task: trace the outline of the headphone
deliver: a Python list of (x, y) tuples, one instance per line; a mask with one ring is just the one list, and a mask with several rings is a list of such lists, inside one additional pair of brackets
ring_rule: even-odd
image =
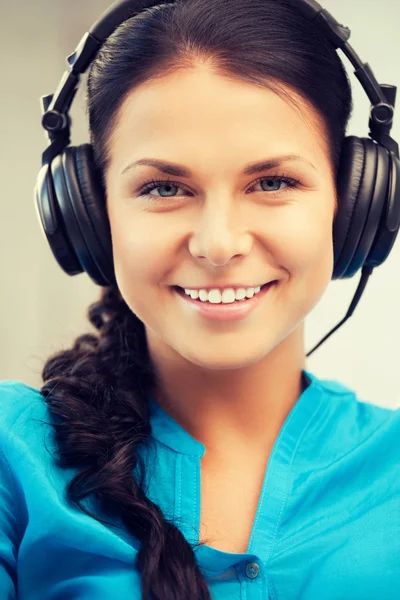
[[(42, 229), (58, 264), (71, 277), (85, 271), (98, 286), (116, 285), (113, 262), (111, 233), (105, 206), (104, 191), (94, 162), (92, 145), (70, 146), (71, 119), (69, 111), (80, 81), (80, 75), (85, 72), (106, 39), (126, 20), (146, 9), (160, 3), (160, 0), (124, 0), (114, 3), (84, 35), (73, 53), (67, 57), (68, 69), (64, 74), (55, 93), (41, 98), (42, 122), (49, 144), (42, 156), (42, 165), (35, 187), (35, 208)], [(330, 13), (314, 0), (288, 0), (309, 22), (315, 22), (336, 49), (340, 48), (351, 62), (355, 73), (371, 103), (369, 123), (369, 137), (348, 136), (344, 140), (341, 153), (338, 176), (338, 209), (333, 225), (334, 264), (332, 279), (351, 278), (361, 267), (362, 276), (347, 315), (307, 356), (311, 354), (351, 316), (364, 290), (372, 271), (386, 260), (394, 244), (400, 225), (400, 165), (398, 144), (389, 135), (392, 126), (397, 87), (378, 83), (368, 63), (363, 63), (349, 44), (350, 29), (338, 23)]]

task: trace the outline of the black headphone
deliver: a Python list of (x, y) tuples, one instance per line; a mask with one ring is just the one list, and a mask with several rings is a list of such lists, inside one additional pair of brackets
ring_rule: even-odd
[[(56, 260), (62, 269), (71, 276), (85, 271), (98, 286), (108, 286), (116, 283), (113, 263), (111, 234), (105, 206), (104, 192), (94, 162), (91, 144), (69, 146), (71, 121), (68, 113), (78, 87), (81, 74), (85, 72), (101, 46), (120, 24), (145, 9), (160, 3), (160, 0), (123, 0), (112, 5), (82, 38), (76, 49), (67, 59), (68, 66), (55, 93), (41, 98), (42, 124), (50, 143), (42, 156), (42, 165), (35, 188), (35, 203), (39, 221)], [(350, 29), (338, 23), (330, 13), (314, 0), (288, 0), (310, 21), (315, 21), (336, 49), (340, 48), (355, 67), (355, 73), (371, 103), (369, 123), (369, 138), (346, 137), (342, 147), (338, 179), (338, 210), (333, 226), (334, 264), (332, 279), (351, 278), (361, 267), (362, 276), (347, 315), (307, 356), (313, 352), (351, 316), (364, 290), (372, 271), (386, 260), (394, 244), (400, 225), (400, 165), (398, 144), (389, 135), (392, 126), (397, 87), (378, 83), (368, 63), (363, 64), (348, 42)], [(170, 4), (175, 0), (163, 0)]]

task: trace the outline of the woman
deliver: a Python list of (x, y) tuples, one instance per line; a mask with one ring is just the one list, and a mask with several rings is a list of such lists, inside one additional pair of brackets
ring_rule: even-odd
[(274, 0), (187, 0), (152, 8), (125, 22), (104, 44), (91, 67), (88, 82), (88, 105), (91, 140), (106, 199), (116, 280), (89, 309), (89, 319), (98, 332), (79, 336), (72, 348), (50, 356), (43, 369), (43, 385), (39, 391), (13, 380), (0, 384), (2, 469), (0, 504), (0, 582), (6, 598), (180, 599), (270, 598), (290, 600), (399, 598), (400, 590), (399, 413), (361, 402), (351, 390), (333, 381), (323, 381), (305, 370), (304, 320), (319, 301), (331, 280), (333, 265), (332, 227), (339, 205), (337, 182), (341, 147), (352, 108), (350, 85), (340, 59), (327, 39), (286, 2)]

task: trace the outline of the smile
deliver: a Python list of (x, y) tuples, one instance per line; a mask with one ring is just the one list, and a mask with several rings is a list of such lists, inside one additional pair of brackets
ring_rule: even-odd
[(194, 299), (187, 295), (183, 289), (176, 286), (173, 287), (174, 293), (192, 310), (198, 315), (210, 320), (223, 322), (240, 320), (250, 314), (268, 293), (271, 288), (275, 287), (278, 281), (273, 281), (261, 287), (260, 291), (251, 298), (245, 298), (241, 300), (234, 300), (228, 303), (213, 303), (209, 301), (202, 301), (200, 298)]

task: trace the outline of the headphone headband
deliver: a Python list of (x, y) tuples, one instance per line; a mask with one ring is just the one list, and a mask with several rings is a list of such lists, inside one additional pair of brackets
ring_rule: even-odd
[[(73, 53), (67, 57), (69, 68), (63, 75), (55, 93), (41, 98), (42, 110), (42, 125), (47, 133), (50, 145), (42, 155), (42, 165), (48, 163), (70, 143), (70, 132), (71, 120), (68, 114), (79, 84), (80, 77), (87, 69), (105, 40), (126, 20), (146, 9), (161, 3), (157, 0), (122, 0), (111, 5), (84, 35)], [(341, 49), (355, 68), (354, 72), (372, 104), (369, 123), (370, 137), (399, 158), (399, 148), (397, 142), (391, 138), (389, 134), (392, 127), (397, 88), (392, 85), (378, 83), (368, 63), (363, 63), (348, 42), (351, 32), (349, 28), (340, 24), (330, 13), (314, 0), (288, 0), (288, 2), (301, 12), (303, 16), (311, 22), (316, 22), (326, 36), (336, 49)], [(164, 2), (173, 4), (175, 0), (163, 0)]]

